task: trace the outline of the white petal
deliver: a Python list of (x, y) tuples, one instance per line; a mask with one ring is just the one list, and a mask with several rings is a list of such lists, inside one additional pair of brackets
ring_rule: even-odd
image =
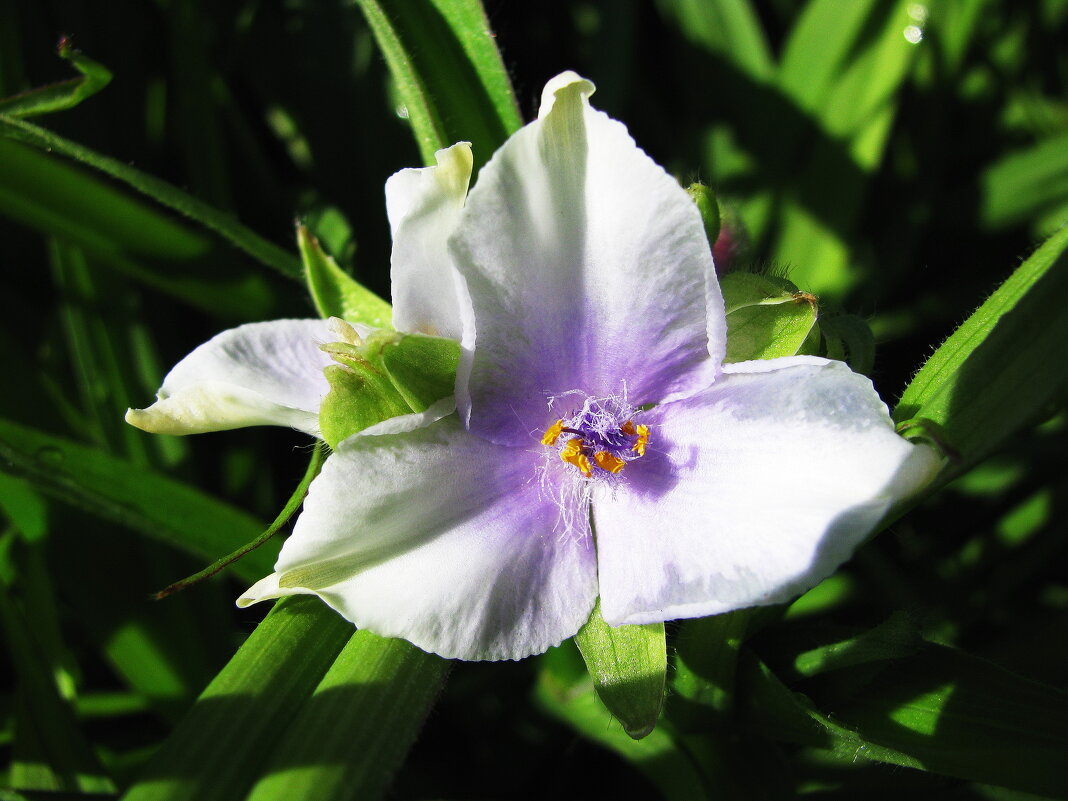
[(293, 534), (284, 545), (274, 575), (259, 582), (237, 602), (241, 605), (294, 593), (314, 593), (356, 625), (379, 634), (404, 638), (421, 648), (451, 658), (474, 660), (516, 659), (541, 652), (573, 635), (589, 616), (596, 594), (596, 565), (588, 527), (577, 533), (559, 530), (560, 509), (536, 477), (542, 454), (494, 446), (466, 433), (455, 415), (406, 434), (350, 437), (331, 456), (313, 485)]
[(472, 156), (470, 143), (462, 142), (436, 153), (437, 166), (418, 169), (405, 169), (393, 175), (386, 183), (387, 212), (393, 234), (391, 265), (394, 326), (398, 330), (458, 339), (461, 335), (460, 309), (455, 274), (445, 241), (453, 233), (464, 205), (472, 170)]
[(593, 506), (603, 615), (610, 624), (648, 622), (721, 613), (743, 607), (783, 602), (815, 585), (851, 555), (894, 503), (930, 483), (940, 464), (931, 448), (911, 444), (895, 434), (886, 409), (867, 379), (838, 362), (790, 364), (791, 360), (768, 360), (748, 373), (724, 374), (707, 393), (652, 409), (644, 419), (652, 430), (647, 456), (628, 465), (624, 485), (595, 495)]
[(165, 378), (156, 403), (146, 409), (130, 409), (125, 419), (134, 426), (153, 433), (188, 434), (224, 430), (253, 425), (279, 425), (292, 427), (313, 435), (318, 435), (318, 413), (321, 399), (330, 390), (322, 370), (331, 360), (318, 346), (336, 339), (323, 320), (280, 320), (244, 325), (224, 332), (198, 347), (176, 365)]
[(619, 395), (625, 387), (634, 403), (660, 402), (704, 390), (715, 376), (725, 348), (725, 317), (710, 251), (698, 211), (681, 186), (637, 147), (622, 124), (589, 107), (592, 84), (569, 72), (548, 84), (540, 118), (512, 136), (481, 171), (450, 244), (473, 308), (464, 325), (464, 350), (456, 400), (472, 431), (499, 443), (520, 444), (532, 430), (543, 429), (548, 417), (547, 395), (578, 389), (595, 396)]

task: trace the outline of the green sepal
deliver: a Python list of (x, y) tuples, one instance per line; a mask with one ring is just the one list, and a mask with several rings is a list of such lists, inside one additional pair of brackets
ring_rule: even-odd
[(611, 627), (602, 619), (599, 599), (588, 621), (574, 638), (585, 662), (598, 696), (630, 737), (636, 740), (644, 738), (654, 730), (664, 702), (667, 661), (666, 637), (663, 623)]
[(109, 84), (113, 76), (107, 68), (74, 49), (68, 37), (62, 37), (57, 48), (58, 55), (71, 63), (81, 76), (20, 93), (11, 97), (0, 99), (0, 112), (16, 118), (30, 117), (70, 109), (101, 90)]
[(392, 310), (390, 304), (383, 300), (360, 284), (337, 265), (333, 258), (326, 254), (319, 242), (302, 223), (297, 225), (298, 246), (302, 260), (305, 280), (318, 313), (325, 318), (335, 316), (351, 322), (356, 322), (379, 328), (392, 329)]
[(334, 342), (321, 346), (338, 364), (329, 366), (324, 371), (332, 389), (324, 399), (320, 412), (320, 426), (325, 441), (332, 447), (347, 437), (381, 420), (400, 415), (423, 411), (435, 402), (452, 394), (460, 352), (460, 344), (452, 340), (418, 334), (403, 334), (391, 331), (374, 331), (357, 344), (350, 342)]
[(696, 205), (700, 213), (708, 241), (710, 246), (714, 245), (719, 236), (721, 225), (721, 215), (719, 205), (714, 191), (709, 187), (696, 182), (687, 187), (687, 192)]
[(796, 291), (793, 285), (783, 279), (740, 272), (727, 274), (720, 279), (720, 286), (724, 297), (727, 326), (727, 349), (725, 361), (729, 363), (758, 359), (767, 359), (818, 352), (820, 338), (817, 324), (818, 305), (815, 297), (808, 293)]
[(826, 345), (825, 355), (829, 358), (847, 362), (854, 372), (870, 376), (874, 366), (875, 348), (874, 336), (868, 323), (861, 317), (854, 315), (835, 315), (821, 318), (819, 328)]
[(453, 340), (417, 334), (395, 335), (390, 342), (382, 346), (380, 353), (381, 364), (387, 372), (397, 390), (415, 412), (422, 411), (436, 401), (453, 394), (460, 353), (460, 344)]
[(320, 410), (320, 428), (324, 440), (333, 448), (349, 436), (383, 420), (412, 412), (387, 375), (369, 362), (357, 357), (343, 364), (329, 365), (323, 370), (331, 389), (323, 400)]

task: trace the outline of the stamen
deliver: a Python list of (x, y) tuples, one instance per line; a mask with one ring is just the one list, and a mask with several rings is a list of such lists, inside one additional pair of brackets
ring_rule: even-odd
[(575, 438), (568, 441), (560, 451), (560, 456), (561, 460), (576, 467), (588, 478), (592, 476), (592, 465), (583, 448), (581, 439)]
[[(640, 424), (635, 427), (638, 438), (632, 447), (632, 449), (639, 457), (644, 456), (649, 439), (649, 429), (647, 425)], [(631, 424), (628, 422), (623, 428)]]
[(554, 445), (559, 437), (564, 428), (563, 421), (562, 419), (557, 419), (546, 431), (541, 440), (542, 444), (547, 445)]
[(628, 420), (621, 426), (620, 430), (625, 434), (629, 436), (633, 436), (636, 432), (634, 424), (632, 420)]
[(594, 460), (599, 468), (613, 474), (617, 474), (622, 470), (625, 465), (625, 461), (605, 451), (599, 451), (594, 454)]

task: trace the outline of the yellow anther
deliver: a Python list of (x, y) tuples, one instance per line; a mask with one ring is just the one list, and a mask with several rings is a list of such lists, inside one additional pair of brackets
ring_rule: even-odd
[(594, 452), (594, 460), (600, 468), (610, 473), (615, 474), (619, 473), (626, 464), (623, 460), (605, 451)]
[(649, 428), (645, 425), (640, 424), (635, 427), (635, 432), (638, 438), (631, 449), (640, 456), (644, 456), (649, 439)]
[(576, 467), (587, 477), (591, 477), (592, 473), (592, 466), (590, 461), (583, 449), (581, 440), (577, 438), (573, 438), (566, 443), (560, 452), (560, 456), (561, 460)]
[(557, 420), (547, 429), (542, 438), (541, 442), (545, 445), (554, 445), (562, 432), (563, 426), (563, 420)]

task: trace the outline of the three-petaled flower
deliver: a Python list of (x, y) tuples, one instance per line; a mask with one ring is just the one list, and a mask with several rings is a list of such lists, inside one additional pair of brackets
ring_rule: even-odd
[[(393, 272), (395, 325), (461, 339), (463, 350), (455, 387), (455, 413), (423, 413), (389, 420), (341, 441), (314, 483), (274, 571), (241, 596), (240, 605), (292, 594), (315, 594), (361, 628), (408, 640), (426, 650), (461, 659), (515, 659), (540, 652), (578, 632), (600, 595), (603, 618), (611, 625), (654, 622), (786, 601), (823, 579), (851, 554), (895, 502), (924, 486), (938, 466), (932, 451), (899, 438), (870, 382), (839, 362), (805, 356), (724, 365), (726, 329), (723, 304), (701, 218), (684, 190), (635, 145), (623, 126), (588, 105), (593, 84), (567, 72), (546, 85), (539, 118), (512, 136), (483, 168), (469, 195), (470, 150), (463, 144), (438, 153), (438, 167), (398, 172), (387, 185), (387, 206), (394, 233)], [(153, 408), (129, 413), (131, 422), (152, 431), (189, 432), (261, 423), (283, 424), (316, 434), (318, 406), (328, 387), (321, 370), (330, 360), (317, 346), (334, 338), (321, 321), (282, 321), (241, 326), (198, 348), (170, 373)]]

